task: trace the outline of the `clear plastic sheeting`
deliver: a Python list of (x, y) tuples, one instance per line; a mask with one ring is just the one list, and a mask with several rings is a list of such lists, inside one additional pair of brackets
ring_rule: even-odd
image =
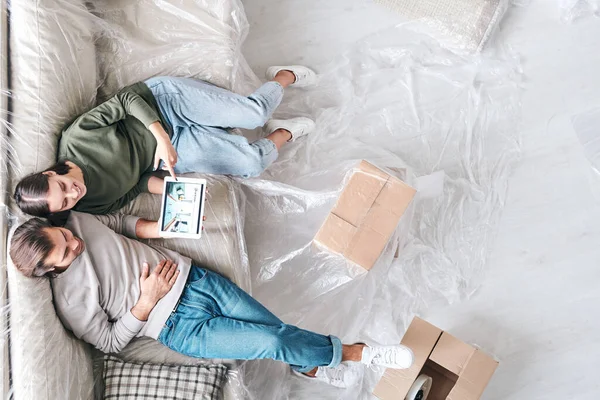
[[(510, 166), (519, 153), (520, 61), (508, 50), (496, 45), (477, 55), (459, 55), (410, 24), (365, 39), (327, 65), (313, 66), (320, 74), (319, 84), (306, 90), (290, 89), (275, 117), (310, 116), (318, 125), (310, 136), (284, 148), (278, 160), (259, 179), (243, 180), (210, 176), (205, 233), (200, 241), (152, 241), (181, 252), (203, 265), (227, 275), (286, 322), (322, 333), (338, 335), (344, 342), (398, 343), (412, 315), (437, 302), (450, 302), (470, 296), (478, 286), (504, 202)], [(3, 45), (2, 104), (2, 218), (13, 229), (27, 218), (8, 200), (16, 182), (25, 175), (54, 164), (60, 129), (69, 121), (128, 84), (158, 75), (196, 77), (247, 95), (261, 83), (239, 52), (249, 27), (240, 0), (149, 1), (18, 0), (10, 4), (10, 49)], [(4, 318), (3, 352), (10, 334), (10, 367), (14, 399), (89, 399), (102, 388), (97, 353), (63, 328), (54, 311), (50, 286), (46, 280), (25, 279), (7, 259), (2, 268), (3, 317), (10, 311), (10, 331)], [(374, 269), (367, 272), (311, 242), (356, 165), (363, 158), (407, 182), (419, 191)], [(173, 363), (224, 362), (230, 369), (224, 399), (261, 399), (368, 398), (382, 370), (365, 370), (362, 386), (343, 390), (291, 375), (286, 365), (272, 361), (195, 360), (176, 354), (149, 339), (136, 339), (121, 355), (124, 359)], [(122, 211), (150, 218), (158, 218), (158, 196), (143, 195)], [(3, 377), (7, 376), (9, 357), (3, 354)], [(495, 26), (498, 20), (486, 20), (480, 26)], [(500, 13), (506, 3), (496, 1)], [(6, 81), (6, 67), (10, 69), (10, 81)]]
[(573, 22), (579, 19), (591, 16), (600, 17), (600, 0), (559, 0), (559, 5), (561, 12), (561, 19), (565, 22)]
[[(317, 128), (302, 144), (284, 149), (276, 163), (264, 174), (263, 179), (242, 182), (246, 197), (246, 238), (252, 275), (253, 295), (286, 322), (319, 332), (338, 335), (343, 342), (398, 343), (412, 315), (437, 302), (450, 302), (470, 296), (476, 289), (485, 270), (486, 259), (504, 203), (511, 165), (519, 153), (520, 84), (522, 75), (519, 60), (509, 51), (499, 47), (477, 56), (460, 56), (446, 49), (430, 37), (400, 26), (365, 39), (328, 65), (317, 67), (321, 77), (316, 87), (289, 95), (278, 111), (280, 117), (306, 115), (316, 120)], [(407, 182), (420, 190), (397, 232), (376, 266), (367, 273), (355, 275), (345, 259), (314, 247), (312, 240), (338, 196), (348, 175), (359, 159), (366, 159), (378, 166), (396, 172)], [(268, 361), (250, 367), (255, 398), (337, 398), (352, 399), (367, 398), (382, 371), (366, 370), (362, 387), (341, 390), (291, 377), (291, 386), (273, 386), (274, 375), (259, 373)], [(281, 365), (278, 377), (283, 379), (289, 371)], [(399, 258), (394, 258), (396, 243), (400, 243)]]
[(160, 1), (146, 0), (131, 2), (112, 0), (100, 0), (86, 3), (93, 14), (99, 17), (101, 24), (101, 33), (97, 38), (96, 44), (99, 75), (99, 90), (103, 97), (111, 95), (122, 87), (139, 81), (141, 76), (190, 76), (207, 81), (219, 86), (235, 90), (248, 72), (237, 56), (241, 43), (247, 32), (247, 23), (243, 8), (239, 2), (230, 0)]

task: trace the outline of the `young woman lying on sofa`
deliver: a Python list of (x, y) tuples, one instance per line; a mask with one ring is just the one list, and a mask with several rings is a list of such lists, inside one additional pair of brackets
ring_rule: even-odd
[(269, 358), (290, 364), (294, 372), (306, 379), (317, 379), (339, 387), (355, 385), (361, 378), (360, 363), (400, 369), (411, 367), (414, 358), (411, 350), (402, 345), (382, 346), (369, 346), (362, 344), (343, 345), (337, 337), (323, 335), (286, 324), (232, 282), (218, 274), (193, 265), (190, 259), (172, 251), (157, 246), (151, 247), (134, 239), (156, 237), (157, 229), (156, 222), (123, 215), (98, 216), (71, 211), (64, 228), (54, 227), (41, 219), (33, 218), (17, 228), (11, 240), (10, 255), (17, 269), (27, 276), (51, 278), (55, 309), (64, 326), (77, 336), (104, 352), (120, 352), (134, 337), (147, 336), (182, 354), (201, 358), (254, 359)]
[[(248, 97), (244, 97), (202, 81), (186, 78), (158, 77), (126, 87), (112, 98), (76, 119), (63, 130), (58, 147), (58, 164), (44, 171), (27, 176), (16, 187), (14, 198), (21, 209), (28, 214), (43, 217), (71, 209), (94, 214), (106, 214), (121, 208), (142, 192), (162, 194), (162, 179), (152, 174), (160, 165), (172, 175), (189, 172), (231, 175), (246, 177), (257, 176), (277, 158), (279, 149), (286, 143), (309, 133), (314, 127), (314, 122), (303, 117), (286, 120), (268, 120), (282, 99), (283, 89), (289, 86), (303, 87), (316, 82), (316, 75), (312, 70), (301, 66), (269, 67), (266, 74), (270, 80)], [(251, 143), (244, 137), (228, 133), (227, 128), (240, 128), (253, 129), (265, 124), (266, 137)]]

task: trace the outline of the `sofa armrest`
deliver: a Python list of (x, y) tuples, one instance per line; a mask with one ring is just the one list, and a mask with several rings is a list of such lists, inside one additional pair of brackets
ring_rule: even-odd
[(8, 98), (7, 94), (8, 84), (8, 49), (7, 44), (8, 40), (7, 0), (0, 0), (0, 161), (0, 206), (0, 336), (0, 396), (7, 399), (10, 389), (10, 364), (8, 342), (9, 325), (8, 324), (7, 273), (6, 269), (7, 261), (8, 212), (7, 206), (8, 200), (8, 131), (7, 127), (8, 111)]

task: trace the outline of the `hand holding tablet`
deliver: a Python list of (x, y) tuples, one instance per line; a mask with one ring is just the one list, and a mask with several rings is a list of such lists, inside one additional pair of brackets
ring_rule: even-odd
[(204, 207), (206, 192), (206, 180), (193, 178), (180, 178), (165, 177), (162, 201), (161, 214), (159, 221), (159, 236), (166, 237), (200, 238), (202, 231), (202, 223), (204, 215)]

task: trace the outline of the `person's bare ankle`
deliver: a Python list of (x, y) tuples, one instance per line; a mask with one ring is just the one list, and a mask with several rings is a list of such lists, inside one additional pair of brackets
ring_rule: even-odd
[(285, 129), (280, 128), (275, 132), (278, 132), (284, 135), (290, 136), (285, 140), (291, 140), (293, 136), (291, 132)]
[(366, 345), (362, 343), (357, 343), (359, 344), (354, 344), (354, 346), (356, 353), (356, 359), (353, 361), (360, 361), (362, 358), (362, 353), (363, 349)]
[(342, 349), (342, 361), (350, 361), (357, 362), (361, 361), (362, 357), (362, 351), (365, 346), (366, 345), (360, 343), (349, 345), (344, 345)]
[(296, 82), (296, 78), (295, 74), (291, 71), (287, 70), (280, 70), (275, 76), (275, 80), (279, 81), (281, 83), (286, 85), (283, 86), (288, 86)]

